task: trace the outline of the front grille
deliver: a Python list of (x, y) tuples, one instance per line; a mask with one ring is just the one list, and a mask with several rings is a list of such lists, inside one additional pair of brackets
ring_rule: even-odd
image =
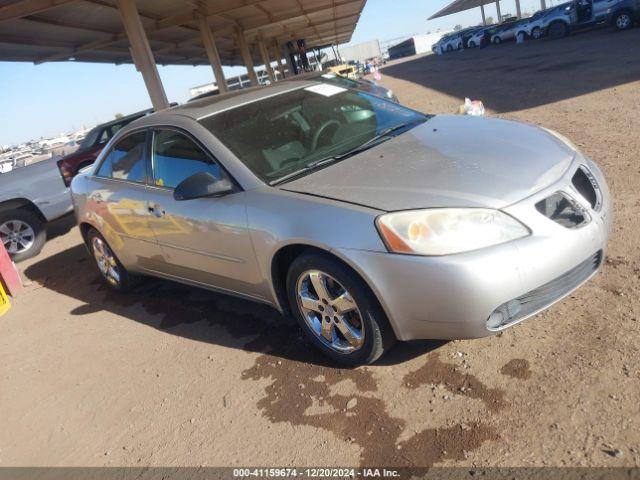
[(539, 213), (544, 215), (551, 220), (566, 228), (576, 228), (586, 223), (588, 219), (588, 216), (582, 207), (565, 194), (558, 192), (535, 204), (535, 206)]
[(579, 202), (575, 198), (576, 194), (584, 198), (594, 212), (600, 211), (602, 204), (602, 196), (597, 181), (586, 167), (580, 166), (576, 171), (571, 179), (571, 183), (575, 190), (571, 193), (563, 192), (557, 192), (534, 205), (537, 211), (551, 220), (566, 228), (577, 228), (586, 224), (591, 220), (588, 207)]
[(602, 259), (602, 250), (598, 252), (572, 269), (553, 280), (525, 294), (498, 307), (490, 316), (487, 321), (487, 329), (492, 330), (500, 330), (522, 320), (546, 308), (567, 295), (587, 280), (600, 266)]
[(572, 184), (578, 192), (590, 205), (592, 209), (599, 210), (599, 187), (595, 179), (591, 173), (583, 167), (579, 167), (572, 178)]

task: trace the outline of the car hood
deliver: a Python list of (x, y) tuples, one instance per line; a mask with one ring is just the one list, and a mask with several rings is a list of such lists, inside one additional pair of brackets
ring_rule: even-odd
[(285, 190), (329, 198), (388, 211), (440, 207), (473, 207), (502, 208), (514, 203), (554, 183), (567, 171), (576, 153), (575, 149), (550, 132), (534, 126), (498, 119), (464, 116), (438, 115), (409, 131), (361, 153), (306, 176), (282, 185)]

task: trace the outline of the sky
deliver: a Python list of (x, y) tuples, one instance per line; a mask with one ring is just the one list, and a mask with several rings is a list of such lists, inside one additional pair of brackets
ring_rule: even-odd
[[(36, 65), (19, 62), (0, 62), (0, 146), (16, 144), (30, 140), (55, 136), (110, 120), (118, 113), (127, 114), (150, 107), (150, 101), (141, 76), (132, 65), (119, 65), (64, 62)], [(426, 19), (452, 1), (450, 0), (368, 0), (352, 38), (351, 45), (376, 38), (382, 43), (416, 34), (452, 29), (457, 23), (464, 27), (481, 23), (480, 9), (475, 9), (430, 21)], [(189, 88), (213, 82), (212, 69), (207, 66), (158, 66), (169, 101), (181, 103), (189, 99)], [(539, 8), (539, 0), (521, 0), (522, 10), (532, 13)], [(515, 14), (515, 0), (501, 0), (501, 12)], [(232, 76), (247, 72), (242, 67), (225, 68), (225, 75)], [(497, 19), (495, 4), (485, 6), (486, 15)], [(547, 1), (548, 6), (559, 3), (560, 0)]]

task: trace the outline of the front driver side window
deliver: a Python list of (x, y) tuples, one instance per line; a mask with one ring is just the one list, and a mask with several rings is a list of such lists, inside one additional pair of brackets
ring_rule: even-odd
[(145, 131), (126, 136), (122, 139), (113, 147), (104, 160), (99, 169), (98, 176), (141, 183), (145, 181), (146, 177), (145, 147), (146, 141), (146, 133)]
[(187, 178), (198, 172), (208, 172), (217, 179), (225, 178), (221, 168), (198, 146), (191, 140), (183, 134), (173, 130), (162, 130), (154, 132), (153, 145), (153, 172), (155, 185), (170, 188), (174, 188)]

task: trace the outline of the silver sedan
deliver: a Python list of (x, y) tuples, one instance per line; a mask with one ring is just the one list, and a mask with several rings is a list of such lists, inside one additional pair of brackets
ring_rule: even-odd
[(461, 116), (426, 115), (360, 91), (315, 81), (288, 82), (206, 99), (145, 117), (120, 130), (100, 155), (93, 168), (75, 178), (71, 187), (79, 227), (104, 279), (116, 290), (130, 290), (142, 276), (150, 275), (239, 296), (272, 305), (285, 315), (293, 315), (314, 345), (335, 360), (351, 365), (374, 362), (395, 340), (472, 338), (490, 335), (534, 315), (570, 293), (596, 273), (603, 260), (612, 220), (608, 189), (600, 169), (558, 133), (532, 126), (503, 120)]

